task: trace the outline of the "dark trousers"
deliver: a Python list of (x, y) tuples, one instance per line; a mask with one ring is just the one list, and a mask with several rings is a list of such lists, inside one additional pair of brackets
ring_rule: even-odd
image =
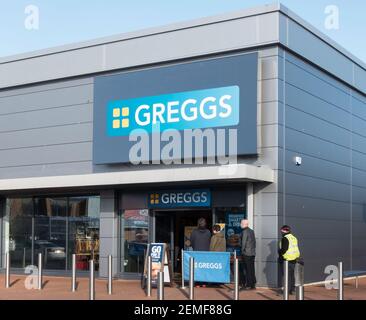
[[(289, 293), (293, 293), (295, 289), (295, 269), (296, 261), (289, 261), (288, 266), (288, 277), (289, 285), (288, 283)], [(280, 262), (281, 266), (282, 282), (284, 287), (284, 262), (282, 261)]]
[(244, 287), (255, 287), (256, 283), (255, 271), (254, 260), (255, 260), (255, 256), (247, 256), (243, 255), (242, 257), (242, 261), (240, 264), (240, 284)]

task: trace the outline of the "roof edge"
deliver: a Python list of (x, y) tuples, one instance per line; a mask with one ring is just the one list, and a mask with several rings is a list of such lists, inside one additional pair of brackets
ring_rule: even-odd
[(221, 14), (204, 17), (165, 25), (142, 29), (138, 30), (94, 39), (68, 44), (37, 50), (8, 56), (0, 57), (0, 64), (3, 64), (20, 60), (24, 60), (42, 56), (77, 50), (82, 48), (91, 47), (122, 41), (164, 33), (205, 25), (238, 19), (253, 16), (276, 12), (280, 11), (280, 5), (277, 3), (273, 3), (260, 6), (253, 7)]

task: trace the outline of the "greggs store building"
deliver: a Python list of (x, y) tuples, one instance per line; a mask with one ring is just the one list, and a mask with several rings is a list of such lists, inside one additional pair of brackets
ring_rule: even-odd
[(143, 269), (144, 253), (149, 242), (163, 242), (168, 244), (175, 279), (180, 277), (180, 251), (189, 247), (189, 235), (200, 217), (206, 218), (209, 228), (220, 222), (225, 233), (228, 251), (240, 251), (240, 219), (247, 218), (257, 237), (256, 271), (258, 286), (275, 287), (279, 285), (277, 254), (279, 226), (289, 224), (299, 240), (300, 249), (306, 264), (305, 282), (324, 280), (324, 267), (343, 260), (345, 269), (361, 269), (366, 267), (366, 72), (365, 64), (282, 5), (270, 5), (252, 9), (74, 44), (0, 59), (0, 267), (4, 268), (4, 254), (10, 252), (12, 272), (23, 273), (28, 265), (37, 264), (37, 253), (43, 253), (46, 274), (64, 275), (70, 273), (72, 253), (77, 255), (77, 270), (87, 272), (89, 259), (95, 259), (99, 277), (107, 277), (107, 256), (112, 254), (115, 276), (128, 279), (139, 278)]

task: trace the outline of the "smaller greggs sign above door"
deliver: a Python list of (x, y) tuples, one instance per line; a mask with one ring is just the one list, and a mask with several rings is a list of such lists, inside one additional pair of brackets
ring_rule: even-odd
[(211, 207), (211, 193), (209, 189), (194, 189), (192, 190), (180, 190), (160, 191), (149, 193), (148, 198), (150, 208), (166, 208), (189, 207)]

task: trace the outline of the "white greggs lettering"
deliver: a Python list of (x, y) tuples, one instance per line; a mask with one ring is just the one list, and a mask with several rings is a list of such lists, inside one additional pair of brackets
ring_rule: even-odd
[(158, 123), (170, 123), (179, 122), (181, 118), (188, 122), (197, 120), (199, 115), (204, 119), (209, 120), (217, 117), (226, 118), (230, 116), (232, 112), (232, 107), (230, 103), (232, 96), (230, 95), (223, 95), (217, 101), (217, 98), (211, 96), (203, 98), (201, 101), (189, 98), (180, 103), (180, 101), (168, 101), (166, 104), (162, 103), (155, 103), (151, 105), (144, 104), (137, 107), (135, 114), (135, 121), (140, 126), (144, 126)]
[(192, 193), (188, 192), (184, 193), (180, 192), (181, 193), (163, 193), (161, 196), (161, 200), (163, 204), (179, 204), (188, 203), (186, 204), (193, 203), (204, 203), (208, 201), (208, 197), (207, 192), (196, 192)]
[(110, 136), (118, 136), (129, 135), (133, 130), (138, 129), (146, 130), (148, 133), (173, 129), (178, 130), (206, 128), (235, 126), (239, 124), (239, 86), (230, 86), (217, 88), (167, 94), (163, 95), (111, 101), (108, 105), (107, 129)]

